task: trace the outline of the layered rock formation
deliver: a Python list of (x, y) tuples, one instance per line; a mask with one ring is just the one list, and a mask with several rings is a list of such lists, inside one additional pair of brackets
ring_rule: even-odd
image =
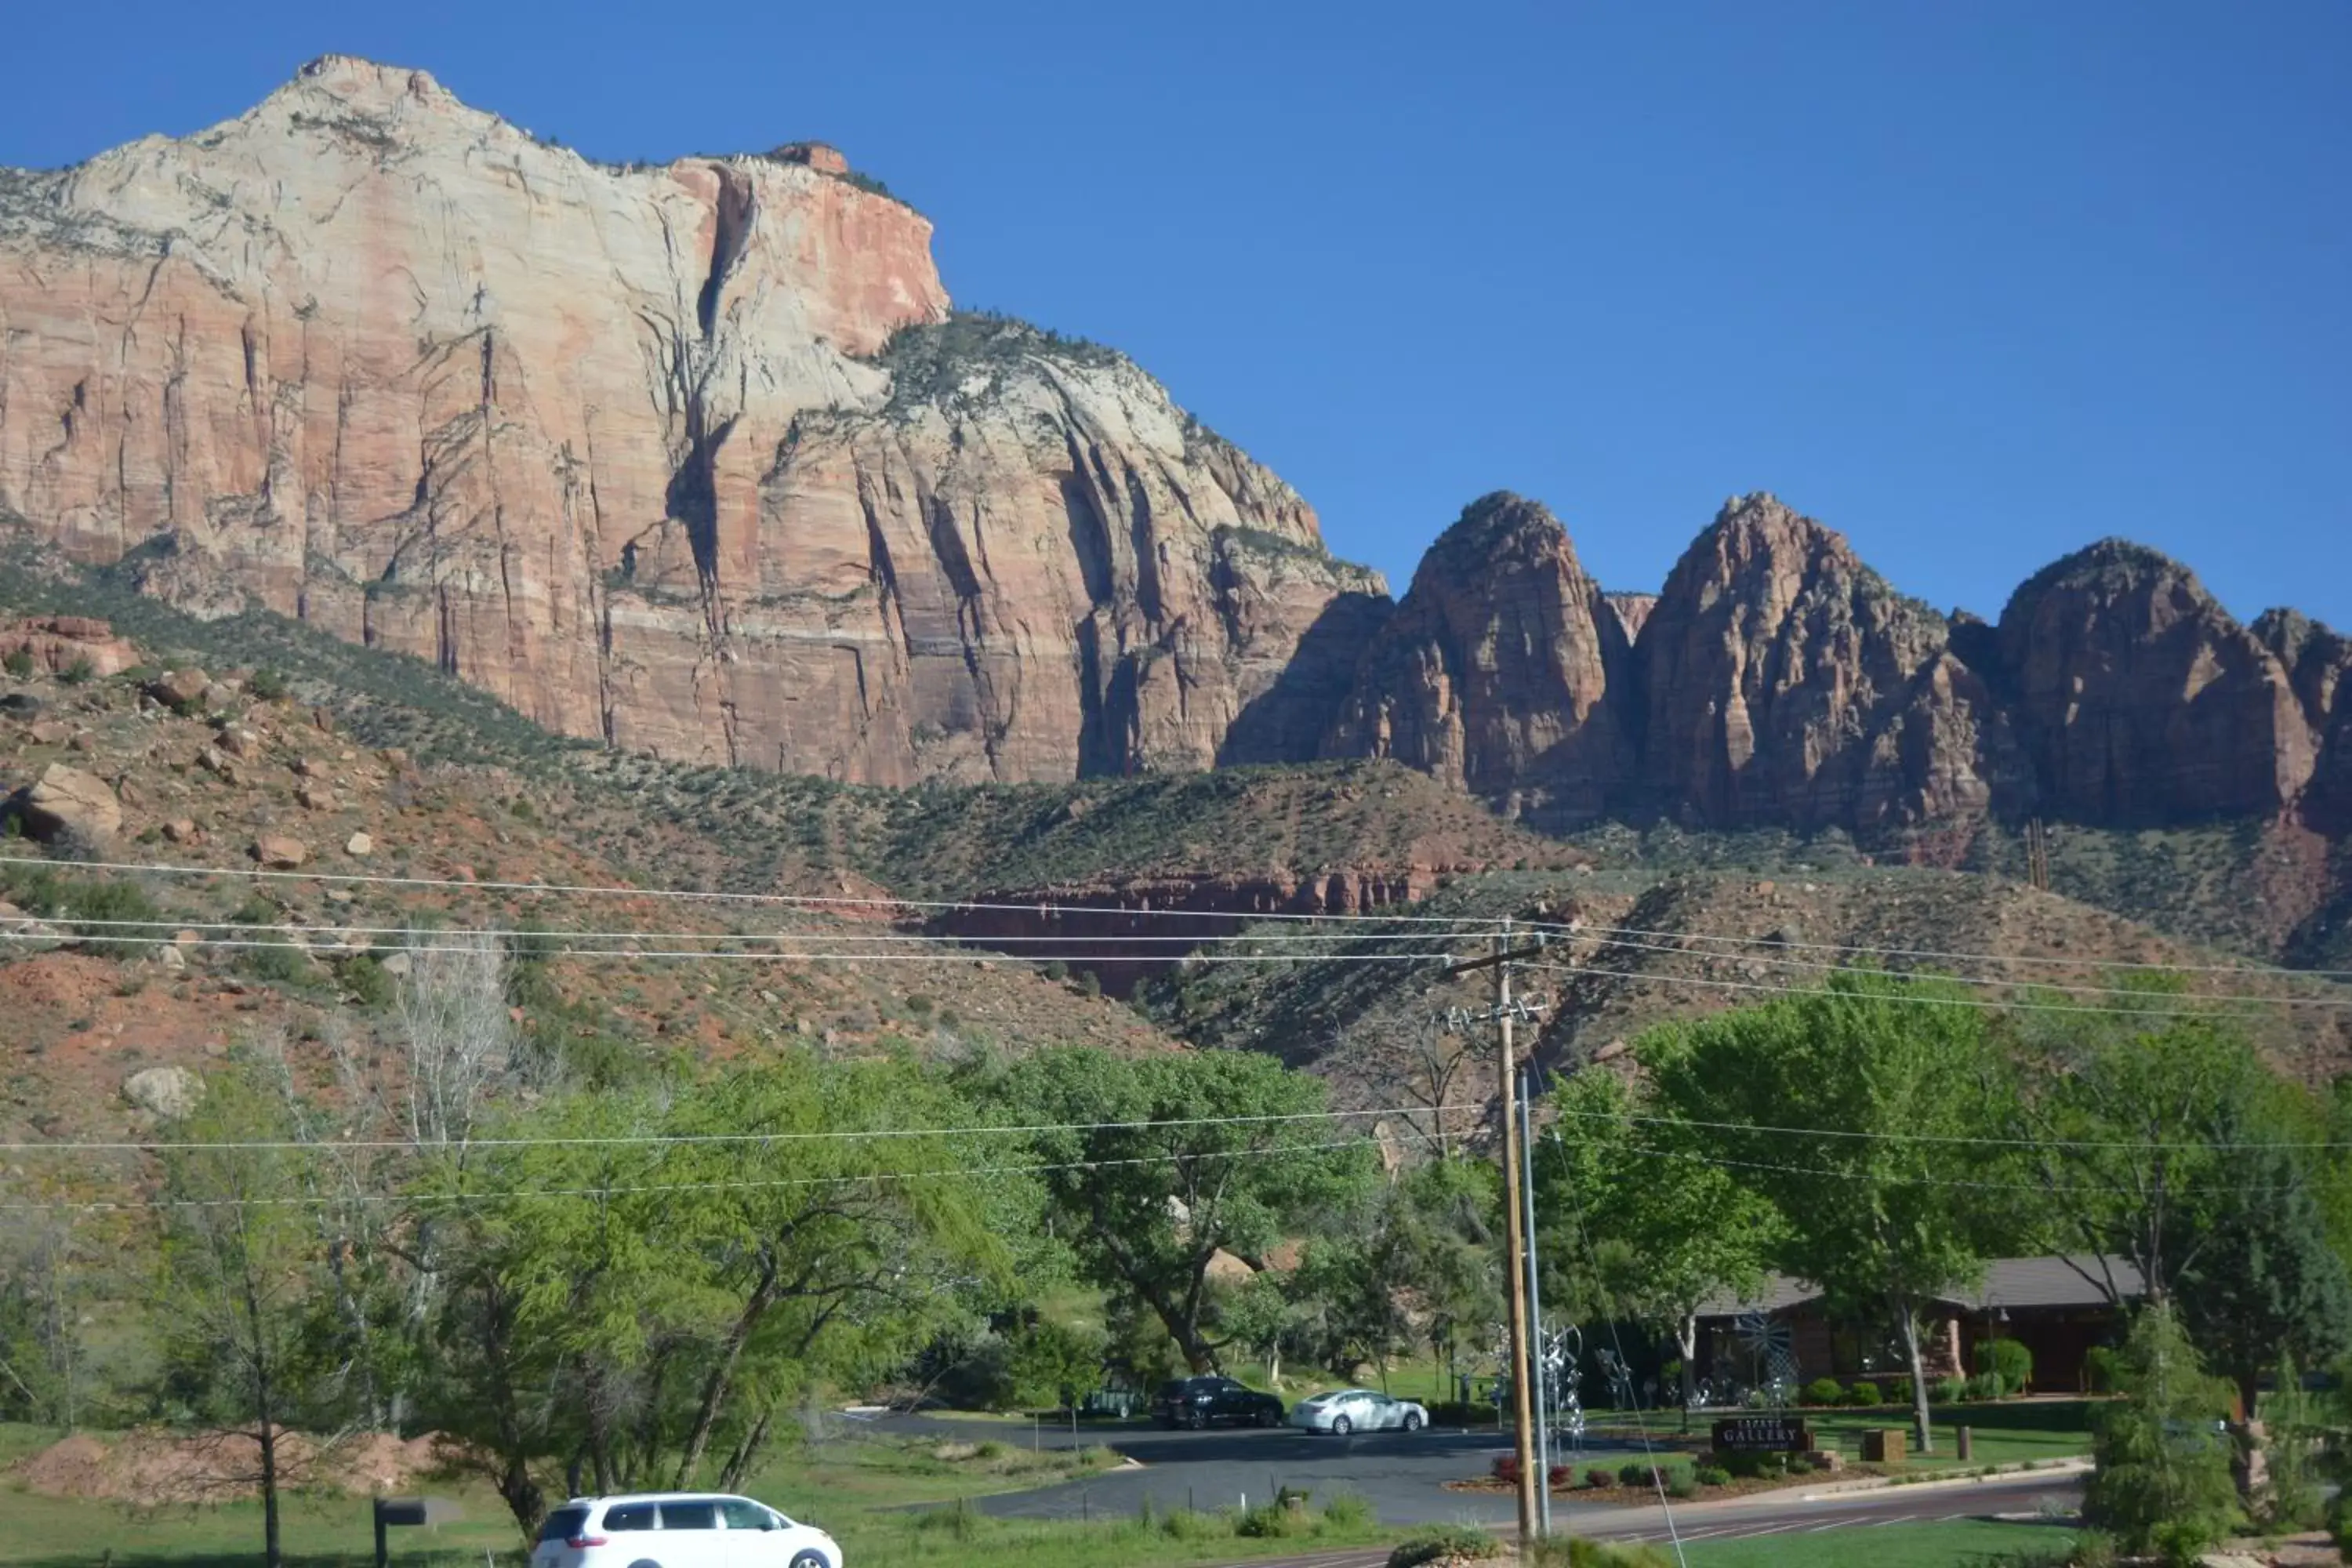
[(2286, 670), (2262, 640), (2230, 616), (2188, 570), (2156, 552), (2108, 539), (2052, 564), (2018, 589), (2000, 619), (1997, 644), (2026, 742), (2033, 754), (2043, 807), (2057, 815), (2118, 825), (2152, 825), (2186, 816), (2279, 812), (2298, 800), (2315, 770), (2317, 741)]
[(1708, 825), (1881, 827), (1986, 809), (2011, 762), (2011, 746), (1983, 682), (1949, 651), (1947, 624), (1926, 605), (1903, 598), (1858, 560), (1843, 538), (1764, 494), (1730, 502), (1675, 566), (1639, 640), (1643, 792), (1667, 808)]
[[(1993, 813), (2129, 826), (2299, 809), (2319, 821), (2352, 821), (2352, 707), (2340, 700), (2352, 642), (2283, 611), (2242, 627), (2177, 563), (2113, 541), (2065, 558), (2020, 588), (1997, 626), (1961, 613), (1948, 618), (1893, 590), (1835, 533), (1764, 494), (1728, 502), (1651, 599), (1593, 593), (1557, 521), (1533, 504), (1490, 497), (1434, 546), (1404, 601), (1360, 663), (1356, 688), (1325, 744), (1330, 755), (1391, 755), (1475, 791), (1500, 808), (1566, 826), (1608, 813), (1663, 815), (1706, 827), (1842, 828), (1871, 836)], [(1633, 627), (1631, 658), (1612, 651)]]
[(1244, 752), (1270, 758), (1309, 752), (1322, 719), (1269, 721), (1337, 698), (1337, 674), (1284, 679), (1318, 624), (1378, 601), (1380, 583), (1324, 555), (1312, 512), (1281, 481), (1191, 423), (1127, 361), (993, 324), (952, 328), (921, 216), (855, 178), (834, 149), (803, 142), (764, 157), (690, 158), (660, 167), (603, 167), (457, 102), (425, 74), (330, 57), (242, 118), (180, 141), (151, 138), (58, 174), (0, 173), (0, 498), (85, 562), (130, 561), (152, 590), (197, 607), (258, 602), (368, 643), (428, 657), (553, 728), (679, 757), (800, 769), (893, 784), (935, 775), (1021, 779), (1215, 761), (1242, 720)]
[(1534, 818), (1580, 820), (1598, 815), (1630, 777), (1633, 752), (1610, 690), (1626, 681), (1630, 646), (1623, 620), (1581, 568), (1562, 526), (1542, 505), (1501, 491), (1475, 502), (1432, 545), (1407, 595), (1363, 654), (1354, 688), (1324, 744), (1327, 755), (1392, 757)]

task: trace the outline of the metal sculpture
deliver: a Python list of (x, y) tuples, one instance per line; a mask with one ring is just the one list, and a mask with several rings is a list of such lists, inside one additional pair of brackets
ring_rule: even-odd
[(1759, 1397), (1763, 1408), (1778, 1410), (1788, 1406), (1794, 1393), (1797, 1369), (1793, 1351), (1793, 1338), (1790, 1324), (1757, 1310), (1741, 1314), (1734, 1331), (1749, 1355), (1759, 1385), (1750, 1398)]
[(1580, 1402), (1581, 1331), (1572, 1324), (1539, 1336), (1539, 1368), (1545, 1393), (1545, 1405), (1554, 1435), (1565, 1437), (1569, 1450), (1580, 1452), (1588, 1424)]

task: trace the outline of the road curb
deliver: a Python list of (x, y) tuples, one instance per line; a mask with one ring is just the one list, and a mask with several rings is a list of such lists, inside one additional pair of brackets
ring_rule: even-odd
[(2054, 1479), (2087, 1474), (2093, 1466), (2087, 1458), (2044, 1461), (2028, 1461), (1996, 1468), (1969, 1475), (1917, 1479), (1892, 1477), (1870, 1477), (1801, 1492), (1797, 1500), (1811, 1501), (1859, 1493), (1895, 1489), (1907, 1491), (1948, 1489), (2014, 1479), (2026, 1475), (2045, 1475)]

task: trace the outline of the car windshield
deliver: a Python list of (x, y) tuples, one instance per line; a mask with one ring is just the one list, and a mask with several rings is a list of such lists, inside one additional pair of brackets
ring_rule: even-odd
[(567, 1507), (556, 1510), (549, 1514), (538, 1537), (541, 1542), (567, 1540), (581, 1533), (588, 1516), (588, 1509), (582, 1507)]

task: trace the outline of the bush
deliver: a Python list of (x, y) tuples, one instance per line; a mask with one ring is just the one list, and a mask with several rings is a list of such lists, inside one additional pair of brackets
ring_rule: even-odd
[(1225, 1522), (1217, 1516), (1201, 1513), (1188, 1509), (1170, 1512), (1160, 1518), (1157, 1527), (1161, 1534), (1171, 1539), (1189, 1542), (1216, 1539), (1225, 1535)]
[(256, 669), (244, 684), (247, 693), (261, 700), (278, 700), (287, 696), (289, 689), (288, 679), (281, 673), (268, 667)]
[(1548, 1487), (1552, 1490), (1568, 1489), (1575, 1484), (1574, 1467), (1561, 1464), (1550, 1466), (1548, 1471)]
[(1633, 1543), (1605, 1542), (1574, 1538), (1539, 1542), (1530, 1561), (1543, 1568), (1671, 1568), (1672, 1560), (1653, 1547)]
[(1315, 1523), (1302, 1510), (1296, 1511), (1277, 1500), (1253, 1508), (1236, 1517), (1234, 1526), (1234, 1533), (1239, 1537), (1255, 1539), (1274, 1539), (1310, 1533)]
[(93, 663), (86, 657), (78, 657), (59, 673), (59, 681), (69, 686), (80, 686), (93, 679), (96, 672)]
[(1914, 1401), (1915, 1386), (1912, 1378), (1903, 1375), (1899, 1375), (1890, 1380), (1887, 1386), (1887, 1398), (1889, 1403), (1899, 1405), (1910, 1405)]
[(1584, 1476), (1584, 1485), (1589, 1489), (1606, 1489), (1615, 1484), (1615, 1475), (1606, 1468), (1595, 1467), (1586, 1469)]
[(2006, 1392), (2021, 1393), (2025, 1391), (2031, 1380), (2032, 1359), (2030, 1348), (2017, 1340), (2004, 1339), (1989, 1342), (1983, 1348), (1980, 1357), (1981, 1370), (1999, 1375)]
[(1999, 1373), (1984, 1372), (1966, 1379), (1964, 1386), (1965, 1397), (1970, 1402), (1993, 1402), (2004, 1398), (2008, 1392), (2005, 1381)]
[(1618, 1471), (1618, 1482), (1623, 1486), (1648, 1489), (1653, 1489), (1669, 1483), (1674, 1478), (1666, 1468), (1645, 1462), (1634, 1462), (1622, 1466)]
[(1359, 1492), (1342, 1491), (1330, 1498), (1322, 1510), (1323, 1521), (1336, 1528), (1351, 1530), (1368, 1526), (1374, 1522), (1376, 1516), (1369, 1500)]
[(1704, 1487), (1721, 1487), (1728, 1485), (1733, 1479), (1729, 1471), (1718, 1466), (1702, 1464), (1695, 1467), (1693, 1476), (1697, 1484)]
[(2085, 1352), (2084, 1368), (2087, 1384), (2091, 1392), (2104, 1394), (2114, 1393), (2119, 1358), (2118, 1352), (2112, 1346), (2095, 1346)]
[(1518, 1462), (1515, 1455), (1507, 1454), (1496, 1457), (1490, 1467), (1492, 1478), (1496, 1481), (1504, 1484), (1516, 1486), (1519, 1474)]
[(1699, 1490), (1699, 1485), (1692, 1474), (1676, 1470), (1667, 1477), (1664, 1487), (1665, 1493), (1672, 1499), (1683, 1500), (1696, 1496)]
[(1734, 1479), (1757, 1479), (1765, 1475), (1771, 1467), (1770, 1461), (1779, 1458), (1758, 1453), (1735, 1451), (1710, 1455), (1709, 1461), (1714, 1467), (1727, 1471)]
[(1396, 1545), (1387, 1560), (1388, 1568), (1412, 1568), (1454, 1557), (1478, 1559), (1496, 1558), (1505, 1554), (1502, 1543), (1490, 1532), (1468, 1525), (1453, 1525), (1423, 1531)]
[(1946, 1377), (1937, 1380), (1931, 1390), (1931, 1399), (1933, 1403), (1948, 1405), (1959, 1403), (1967, 1396), (1968, 1387), (1966, 1380), (1958, 1377)]
[(2156, 1555), (2173, 1564), (2191, 1563), (2239, 1523), (2238, 1498), (2231, 1472), (2231, 1448), (2216, 1426), (2231, 1403), (2231, 1385), (2204, 1373), (2191, 1342), (2168, 1310), (2151, 1307), (2136, 1320), (2117, 1363), (2117, 1386), (2125, 1398), (2101, 1412), (2094, 1442), (2094, 1470), (2085, 1486), (2084, 1517), (2087, 1523), (2114, 1532), (2119, 1551), (2133, 1556)]
[(1874, 1407), (1882, 1404), (1880, 1390), (1874, 1383), (1866, 1380), (1854, 1383), (1847, 1391), (1847, 1403), (1856, 1407)]
[(17, 680), (25, 680), (32, 676), (35, 667), (35, 660), (30, 651), (20, 647), (0, 658), (0, 668)]
[(1819, 1406), (1834, 1406), (1843, 1402), (1844, 1389), (1836, 1380), (1825, 1377), (1812, 1381), (1804, 1386), (1801, 1396), (1804, 1405)]

